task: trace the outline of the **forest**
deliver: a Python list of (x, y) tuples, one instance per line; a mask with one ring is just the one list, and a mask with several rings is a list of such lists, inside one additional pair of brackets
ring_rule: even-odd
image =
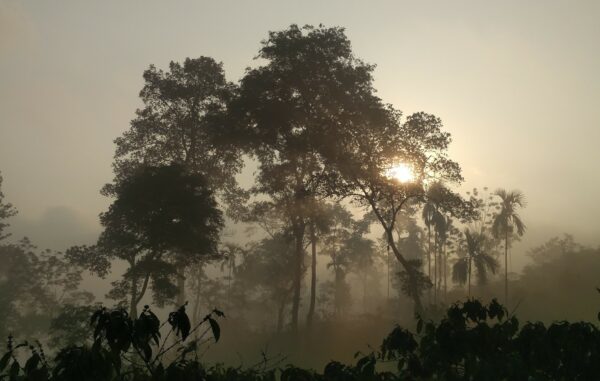
[[(128, 129), (114, 140), (113, 180), (98, 191), (111, 203), (98, 217), (102, 230), (96, 242), (57, 251), (39, 248), (29, 238), (9, 234), (10, 221), (19, 211), (0, 190), (0, 380), (589, 380), (600, 379), (599, 286), (600, 248), (587, 247), (565, 233), (527, 251), (528, 264), (518, 273), (511, 270), (514, 245), (528, 235), (528, 224), (522, 217), (528, 198), (512, 184), (496, 184), (464, 191), (462, 167), (448, 154), (452, 139), (437, 116), (424, 112), (405, 114), (378, 96), (374, 84), (375, 66), (356, 57), (343, 27), (295, 26), (267, 33), (253, 63), (238, 82), (228, 81), (223, 64), (210, 57), (189, 58), (162, 68), (150, 64), (143, 74), (140, 104)], [(106, 295), (90, 287), (90, 278), (111, 284)]]

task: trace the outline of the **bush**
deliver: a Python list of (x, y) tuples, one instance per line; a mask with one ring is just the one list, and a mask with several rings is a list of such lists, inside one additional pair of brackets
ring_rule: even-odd
[[(418, 317), (416, 334), (398, 326), (384, 339), (379, 351), (359, 356), (355, 365), (350, 366), (333, 361), (326, 365), (323, 374), (293, 366), (281, 367), (269, 365), (269, 359), (249, 369), (245, 369), (216, 365), (207, 367), (199, 361), (199, 351), (206, 343), (219, 340), (220, 328), (217, 319), (225, 316), (215, 309), (193, 328), (183, 306), (170, 314), (167, 322), (171, 327), (167, 336), (162, 340), (160, 331), (161, 323), (147, 305), (135, 321), (122, 309), (99, 309), (92, 315), (93, 345), (69, 346), (59, 351), (51, 365), (47, 360), (40, 343), (33, 345), (26, 342), (16, 344), (9, 336), (7, 351), (0, 359), (0, 379), (17, 380), (85, 380), (102, 381), (117, 380), (140, 381), (203, 380), (295, 381), (324, 380), (330, 381), (377, 380), (587, 380), (597, 379), (600, 374), (600, 335), (597, 327), (590, 323), (556, 322), (547, 327), (542, 322), (527, 322), (521, 328), (517, 318), (508, 314), (506, 309), (495, 300), (486, 306), (474, 299), (452, 305), (438, 324)], [(395, 371), (383, 371), (382, 367), (395, 364)], [(170, 334), (175, 334), (176, 340), (167, 345)], [(201, 326), (205, 330), (198, 335)], [(204, 338), (210, 332), (212, 337)]]

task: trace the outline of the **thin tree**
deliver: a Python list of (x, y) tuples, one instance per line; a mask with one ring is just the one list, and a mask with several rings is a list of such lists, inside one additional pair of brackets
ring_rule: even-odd
[[(428, 243), (427, 255), (428, 271), (427, 275), (431, 280), (431, 253), (432, 249), (431, 236), (432, 226), (434, 223), (434, 218), (436, 211), (434, 203), (430, 201), (425, 203), (422, 212), (422, 218), (425, 225), (427, 229)], [(431, 294), (429, 295), (430, 299), (429, 301), (431, 304)]]
[(472, 269), (475, 267), (479, 284), (486, 284), (489, 271), (494, 275), (498, 268), (498, 264), (495, 258), (485, 251), (485, 244), (486, 236), (482, 233), (465, 229), (464, 234), (464, 255), (453, 265), (453, 281), (462, 285), (468, 283), (468, 297), (471, 297)]
[(496, 239), (504, 239), (505, 258), (505, 304), (508, 305), (508, 251), (512, 235), (516, 233), (519, 237), (524, 234), (526, 227), (516, 209), (525, 207), (525, 199), (523, 193), (517, 190), (507, 191), (504, 189), (499, 189), (494, 192), (500, 199), (500, 211), (494, 218), (492, 226), (492, 233)]

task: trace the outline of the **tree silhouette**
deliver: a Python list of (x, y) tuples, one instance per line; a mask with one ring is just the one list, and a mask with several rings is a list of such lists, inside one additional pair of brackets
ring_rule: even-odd
[(131, 316), (137, 316), (137, 306), (151, 284), (155, 299), (159, 303), (174, 296), (177, 290), (171, 279), (179, 276), (172, 263), (195, 261), (215, 253), (223, 221), (212, 192), (202, 175), (188, 173), (179, 165), (156, 167), (138, 167), (132, 175), (123, 179), (110, 190), (116, 198), (107, 211), (101, 214), (101, 223), (104, 229), (94, 247), (72, 247), (67, 253), (73, 262), (81, 264), (102, 275), (106, 273), (112, 259), (122, 259), (128, 263), (128, 268), (122, 280), (113, 283), (114, 287), (110, 295), (119, 301), (128, 295)]
[(354, 221), (349, 210), (338, 203), (333, 203), (328, 210), (329, 226), (326, 234), (322, 237), (322, 243), (323, 247), (321, 253), (329, 256), (330, 260), (326, 267), (333, 272), (333, 283), (331, 289), (333, 296), (332, 300), (333, 310), (333, 316), (337, 318), (348, 305), (349, 297), (349, 287), (346, 282), (346, 277), (348, 270), (348, 257), (344, 255), (344, 242), (350, 239), (353, 232)]
[(484, 233), (470, 231), (469, 229), (465, 229), (464, 234), (465, 241), (464, 244), (465, 255), (458, 260), (454, 265), (453, 270), (453, 281), (462, 284), (468, 283), (468, 296), (471, 297), (471, 278), (473, 265), (475, 267), (478, 280), (480, 284), (485, 284), (487, 280), (488, 270), (494, 274), (497, 270), (498, 266), (496, 259), (485, 251), (485, 243), (486, 237)]
[(302, 268), (305, 254), (304, 243), (307, 231), (310, 227), (310, 213), (315, 200), (321, 197), (323, 166), (322, 157), (316, 149), (317, 141), (323, 137), (321, 131), (325, 128), (331, 129), (345, 122), (345, 116), (352, 112), (347, 108), (363, 95), (368, 67), (353, 58), (349, 42), (341, 28), (303, 27), (292, 25), (288, 29), (278, 32), (270, 32), (258, 55), (266, 64), (247, 71), (240, 84), (239, 97), (232, 103), (230, 110), (244, 130), (250, 151), (259, 163), (255, 192), (269, 196), (274, 202), (281, 206), (295, 240), (295, 258), (294, 291), (292, 307), (292, 330), (297, 330), (303, 272)]
[(500, 210), (495, 216), (493, 221), (492, 230), (494, 237), (504, 239), (505, 259), (505, 304), (508, 304), (508, 249), (512, 235), (516, 233), (518, 236), (522, 236), (527, 229), (516, 210), (525, 206), (525, 200), (524, 195), (520, 192), (515, 190), (511, 191), (507, 191), (504, 189), (499, 189), (494, 192), (500, 199)]
[[(140, 97), (144, 104), (143, 108), (136, 110), (136, 117), (131, 121), (130, 128), (120, 137), (115, 140), (116, 148), (113, 165), (115, 173), (114, 185), (105, 186), (102, 193), (112, 196), (112, 188), (128, 177), (140, 166), (164, 166), (174, 164), (182, 166), (186, 171), (204, 176), (210, 189), (229, 206), (229, 210), (233, 215), (244, 195), (237, 185), (235, 177), (242, 165), (241, 152), (236, 144), (236, 135), (232, 126), (227, 120), (227, 105), (234, 93), (236, 86), (226, 80), (223, 70), (222, 64), (209, 57), (187, 58), (183, 63), (171, 62), (167, 71), (159, 70), (153, 64), (144, 72), (144, 86), (140, 92)], [(185, 267), (187, 263), (181, 259), (176, 263), (178, 274), (178, 304), (183, 304), (185, 297)]]
[(427, 229), (428, 244), (427, 249), (428, 277), (432, 278), (431, 269), (432, 271), (431, 260), (432, 249), (431, 236), (432, 226), (434, 226), (434, 221), (437, 210), (433, 201), (429, 200), (423, 206), (421, 217)]
[[(419, 268), (410, 264), (404, 254), (399, 251), (394, 233), (394, 228), (397, 214), (406, 206), (409, 201), (422, 203), (433, 197), (439, 209), (461, 218), (471, 217), (471, 207), (460, 196), (441, 184), (442, 180), (450, 183), (461, 181), (460, 169), (456, 163), (447, 158), (446, 152), (450, 139), (449, 135), (441, 130), (441, 121), (434, 116), (423, 113), (418, 113), (410, 116), (401, 124), (399, 112), (382, 105), (373, 110), (377, 103), (372, 103), (369, 115), (377, 115), (358, 131), (352, 129), (337, 131), (339, 143), (332, 147), (327, 147), (328, 163), (331, 167), (330, 184), (332, 191), (343, 197), (349, 197), (372, 210), (383, 228), (390, 248), (409, 276), (414, 276), (415, 280), (408, 283), (417, 284)], [(414, 168), (415, 180), (409, 183), (403, 183), (385, 176), (386, 170), (399, 161), (408, 164)], [(419, 293), (413, 293), (416, 310), (423, 310)]]

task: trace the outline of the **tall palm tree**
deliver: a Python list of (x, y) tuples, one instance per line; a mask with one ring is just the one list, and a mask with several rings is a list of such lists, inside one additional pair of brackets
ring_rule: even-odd
[(492, 226), (492, 233), (496, 239), (504, 239), (505, 257), (505, 304), (508, 305), (508, 250), (511, 236), (515, 233), (519, 236), (523, 235), (526, 229), (525, 225), (518, 214), (517, 209), (525, 206), (525, 199), (523, 193), (517, 190), (507, 191), (504, 189), (498, 189), (493, 193), (501, 199), (499, 212), (494, 218)]
[(444, 299), (446, 302), (447, 292), (447, 277), (448, 261), (449, 251), (452, 247), (453, 243), (453, 236), (461, 233), (453, 224), (453, 220), (451, 216), (446, 216), (445, 221), (444, 228), (440, 238), (442, 247), (441, 252), (443, 260), (442, 266), (443, 272), (443, 279)]
[(499, 266), (497, 260), (485, 251), (485, 245), (486, 237), (484, 233), (478, 232), (472, 232), (466, 228), (464, 234), (465, 236), (465, 255), (454, 264), (452, 277), (454, 282), (461, 284), (468, 283), (468, 296), (471, 297), (471, 280), (472, 268), (475, 267), (476, 272), (479, 284), (485, 284), (487, 281), (488, 270), (495, 274)]
[[(428, 271), (428, 276), (431, 280), (431, 229), (434, 224), (434, 220), (436, 211), (437, 211), (434, 203), (429, 200), (424, 206), (422, 211), (422, 215), (423, 221), (427, 229), (428, 235), (428, 247), (427, 251)], [(431, 297), (431, 294), (428, 295)], [(431, 299), (428, 301), (431, 302)]]
[(442, 270), (442, 265), (441, 254), (443, 242), (445, 239), (447, 228), (447, 224), (446, 217), (436, 207), (432, 220), (435, 234), (434, 235), (434, 303), (437, 303), (438, 295), (441, 286)]

